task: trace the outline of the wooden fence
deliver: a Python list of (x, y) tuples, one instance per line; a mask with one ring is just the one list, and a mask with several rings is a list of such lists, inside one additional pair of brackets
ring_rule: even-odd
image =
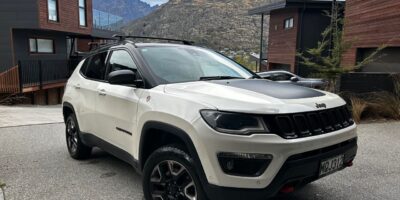
[(20, 88), (19, 75), (18, 66), (14, 66), (16, 67), (13, 67), (4, 72), (0, 73), (0, 93), (16, 93), (20, 92)]

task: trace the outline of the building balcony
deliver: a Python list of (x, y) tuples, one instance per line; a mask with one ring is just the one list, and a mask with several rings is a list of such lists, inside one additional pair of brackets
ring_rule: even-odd
[(124, 22), (124, 21), (123, 17), (122, 17), (105, 12), (99, 10), (93, 9), (93, 25), (94, 29), (98, 29), (102, 30), (119, 32)]
[(63, 60), (22, 60), (18, 62), (18, 65), (0, 74), (0, 93), (22, 93), (33, 92), (52, 88), (63, 87), (80, 60), (76, 59), (67, 59)]

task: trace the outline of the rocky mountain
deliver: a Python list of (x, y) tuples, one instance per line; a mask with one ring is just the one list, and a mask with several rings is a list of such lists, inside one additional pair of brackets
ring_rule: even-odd
[(140, 18), (147, 15), (152, 12), (158, 8), (158, 6), (153, 6), (153, 7), (146, 3), (141, 1), (142, 0), (93, 0), (93, 8), (101, 11), (110, 13), (124, 18), (124, 21), (127, 22)]
[[(247, 11), (251, 8), (263, 5), (267, 2), (276, 1), (278, 0), (170, 0), (170, 1), (148, 15), (130, 23), (122, 29), (126, 34), (135, 35), (155, 36), (184, 39), (194, 41), (199, 45), (204, 45), (211, 48), (219, 50), (226, 48), (233, 50), (258, 51), (259, 47), (260, 28), (261, 22), (260, 16), (249, 16)], [(265, 38), (267, 38), (268, 31), (265, 31)], [(266, 19), (266, 29), (268, 26), (268, 19)]]

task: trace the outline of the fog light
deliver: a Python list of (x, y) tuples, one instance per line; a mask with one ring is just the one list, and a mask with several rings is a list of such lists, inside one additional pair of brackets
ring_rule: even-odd
[(272, 160), (272, 155), (266, 154), (241, 153), (232, 153), (222, 152), (217, 155), (220, 165), (224, 173), (231, 175), (238, 176), (255, 177), (259, 176), (264, 173), (267, 168)]

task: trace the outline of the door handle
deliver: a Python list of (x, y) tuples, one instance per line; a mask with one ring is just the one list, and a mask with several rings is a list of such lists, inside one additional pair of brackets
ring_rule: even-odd
[(80, 89), (80, 87), (81, 89), (80, 84), (76, 84), (78, 85), (74, 85), (75, 90), (76, 89)]
[(98, 94), (101, 96), (106, 96), (107, 94), (106, 95), (106, 90), (102, 89), (98, 91)]

